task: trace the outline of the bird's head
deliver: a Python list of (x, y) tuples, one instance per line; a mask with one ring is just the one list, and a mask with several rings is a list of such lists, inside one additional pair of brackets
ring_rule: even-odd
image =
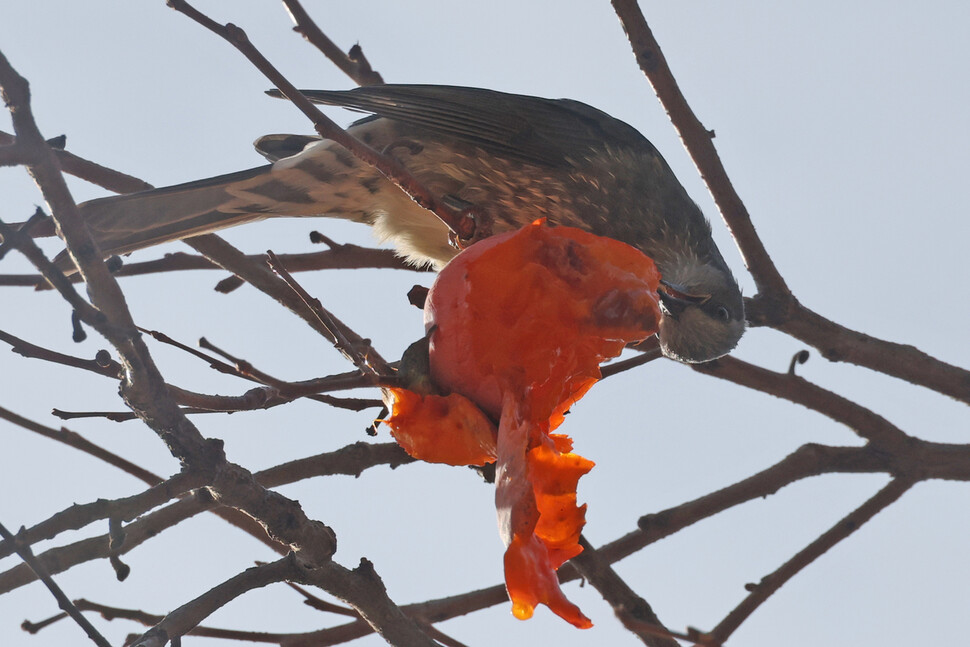
[(713, 360), (730, 352), (737, 344), (745, 329), (745, 314), (740, 290), (734, 278), (722, 262), (706, 262), (693, 258), (688, 262), (664, 270), (664, 278), (659, 289), (661, 316), (658, 335), (661, 349), (666, 356), (687, 363), (698, 363)]

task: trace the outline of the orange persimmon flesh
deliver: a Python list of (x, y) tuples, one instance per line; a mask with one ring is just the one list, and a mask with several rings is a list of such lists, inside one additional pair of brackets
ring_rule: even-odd
[(453, 465), (483, 465), (496, 461), (496, 428), (479, 407), (460, 394), (453, 393), (446, 396), (422, 395), (403, 388), (390, 388), (389, 392), (390, 398), (390, 415), (386, 421), (391, 428), (391, 434), (402, 448), (412, 457), (429, 462)]
[[(633, 247), (573, 228), (548, 226), (541, 220), (514, 232), (493, 236), (464, 250), (441, 271), (426, 300), (425, 323), (430, 339), (431, 379), (444, 391), (459, 395), (499, 421), (496, 445), (489, 447), (487, 426), (459, 402), (440, 403), (442, 397), (394, 394), (390, 424), (396, 437), (417, 448), (419, 458), (462, 464), (497, 460), (496, 503), (501, 534), (506, 545), (505, 566), (506, 583), (516, 618), (527, 619), (540, 602), (574, 625), (585, 628), (593, 623), (562, 594), (555, 570), (582, 551), (577, 539), (585, 522), (585, 505), (577, 506), (577, 481), (595, 465), (573, 452), (569, 437), (552, 433), (563, 421), (565, 412), (600, 378), (599, 363), (620, 353), (626, 343), (648, 337), (656, 331), (659, 314), (656, 293), (660, 276), (651, 260)], [(466, 433), (463, 439), (444, 439), (447, 434)]]

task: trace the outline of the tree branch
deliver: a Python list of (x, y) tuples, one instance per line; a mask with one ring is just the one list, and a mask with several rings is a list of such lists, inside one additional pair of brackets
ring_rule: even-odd
[(0, 536), (4, 541), (13, 545), (15, 550), (37, 577), (42, 581), (58, 602), (58, 606), (74, 620), (85, 632), (90, 639), (99, 647), (111, 647), (108, 642), (78, 610), (45, 570), (35, 559), (28, 546), (21, 543), (0, 523)]
[[(101, 165), (73, 154), (61, 148), (54, 148), (53, 152), (62, 170), (67, 173), (117, 193), (127, 193), (153, 189), (152, 185), (132, 176)], [(17, 143), (17, 137), (0, 130), (0, 145), (13, 145)]]
[(381, 75), (372, 69), (359, 45), (354, 45), (349, 54), (345, 54), (335, 43), (329, 39), (309, 16), (298, 0), (282, 0), (288, 13), (295, 24), (294, 31), (300, 34), (310, 43), (316, 47), (332, 62), (342, 71), (359, 85), (377, 85), (385, 83)]
[(232, 600), (251, 590), (289, 579), (300, 579), (302, 568), (298, 563), (295, 555), (292, 553), (275, 562), (252, 567), (233, 577), (180, 607), (167, 615), (157, 624), (133, 643), (132, 647), (163, 647), (170, 641), (188, 633), (204, 619)]
[(754, 325), (770, 325), (818, 348), (825, 358), (835, 361), (848, 361), (941, 392), (970, 405), (970, 371), (944, 363), (912, 347), (881, 340), (849, 330), (820, 316), (798, 303), (777, 269), (754, 228), (749, 213), (733, 187), (713, 144), (713, 133), (707, 130), (693, 112), (680, 90), (636, 0), (612, 0), (612, 4), (626, 32), (638, 63), (654, 89), (710, 191), (756, 283), (759, 294), (750, 301), (749, 317)]
[(735, 190), (713, 144), (713, 132), (705, 128), (688, 104), (670, 70), (663, 53), (635, 0), (612, 0), (613, 7), (627, 35), (640, 68), (651, 84), (710, 191), (726, 223), (737, 243), (746, 264), (754, 279), (759, 291), (781, 298), (791, 293), (758, 236), (745, 206)]
[(881, 511), (901, 497), (914, 483), (911, 479), (902, 478), (893, 480), (875, 495), (820, 536), (775, 571), (763, 578), (745, 599), (721, 621), (709, 635), (704, 637), (700, 642), (705, 645), (719, 646), (723, 644), (745, 619), (785, 583), (800, 571), (841, 541), (846, 538)]
[(582, 553), (570, 561), (577, 572), (594, 586), (611, 606), (620, 622), (640, 639), (647, 647), (679, 647), (679, 643), (671, 637), (649, 604), (632, 589), (612, 568), (609, 562), (582, 536), (579, 543), (584, 548)]
[(707, 363), (692, 366), (697, 371), (736, 383), (805, 406), (847, 426), (862, 438), (878, 444), (888, 451), (905, 452), (912, 438), (885, 418), (851, 400), (812, 383), (791, 372), (787, 373), (774, 372), (729, 356)]

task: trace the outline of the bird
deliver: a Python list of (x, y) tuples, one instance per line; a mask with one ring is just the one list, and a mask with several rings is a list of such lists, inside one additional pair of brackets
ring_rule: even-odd
[[(659, 295), (662, 314), (657, 335), (662, 354), (685, 363), (707, 362), (733, 351), (746, 327), (740, 287), (712, 238), (711, 225), (655, 147), (633, 127), (589, 105), (569, 99), (549, 99), (476, 88), (434, 85), (386, 84), (343, 90), (301, 90), (311, 101), (369, 114), (348, 127), (348, 132), (367, 145), (399, 161), (430, 192), (455, 209), (484, 209), (492, 220), (492, 233), (515, 229), (544, 217), (550, 224), (575, 227), (632, 245), (654, 260), (663, 277)], [(163, 188), (91, 200), (78, 207), (104, 258), (241, 224), (279, 216), (328, 216), (369, 224), (380, 241), (390, 241), (409, 262), (439, 269), (457, 254), (446, 225), (417, 204), (389, 180), (336, 143), (316, 136), (277, 134), (260, 137), (254, 146), (270, 163), (261, 167)], [(33, 234), (54, 235), (53, 226)]]

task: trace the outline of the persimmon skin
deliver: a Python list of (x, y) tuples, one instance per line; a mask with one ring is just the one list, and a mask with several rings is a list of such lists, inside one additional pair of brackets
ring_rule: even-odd
[[(551, 227), (540, 220), (519, 230), (490, 237), (466, 249), (442, 270), (427, 296), (424, 313), (425, 329), (430, 336), (431, 378), (445, 389), (464, 394), (495, 418), (500, 414), (503, 390), (543, 387), (548, 393), (539, 407), (561, 414), (600, 377), (598, 366), (602, 360), (618, 355), (626, 343), (654, 335), (660, 319), (656, 293), (660, 278), (653, 261), (631, 246), (570, 227)], [(567, 380), (568, 401), (559, 400), (563, 389), (553, 382)], [(573, 349), (572, 357), (556, 358), (558, 350)]]

